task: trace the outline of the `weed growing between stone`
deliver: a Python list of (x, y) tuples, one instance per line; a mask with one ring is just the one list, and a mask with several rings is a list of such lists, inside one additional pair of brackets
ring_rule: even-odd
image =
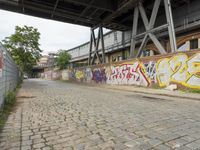
[(18, 91), (21, 86), (21, 81), (13, 91), (8, 91), (7, 95), (6, 95), (4, 104), (2, 109), (0, 109), (0, 131), (1, 131), (3, 127), (6, 122), (8, 117), (14, 106), (16, 101), (16, 95)]

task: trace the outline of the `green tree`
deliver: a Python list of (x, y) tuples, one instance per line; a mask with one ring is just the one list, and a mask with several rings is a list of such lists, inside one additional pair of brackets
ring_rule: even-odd
[(33, 66), (34, 66), (41, 56), (41, 53), (43, 51), (39, 48), (40, 44), (39, 45), (40, 34), (36, 28), (25, 26), (21, 27), (17, 26), (15, 28), (15, 33), (13, 34), (9, 37), (7, 37), (2, 41), (4, 46), (5, 46), (10, 53), (13, 58), (18, 66), (20, 67), (23, 72), (30, 73), (31, 70)]
[(66, 69), (66, 68), (68, 65), (70, 61), (71, 57), (71, 55), (65, 50), (60, 50), (58, 53), (57, 57), (55, 62), (57, 67), (59, 67), (59, 69)]

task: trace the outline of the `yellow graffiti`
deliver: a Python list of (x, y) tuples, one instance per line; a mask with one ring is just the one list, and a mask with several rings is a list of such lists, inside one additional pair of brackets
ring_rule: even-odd
[(193, 56), (189, 58), (188, 57), (186, 54), (176, 54), (178, 55), (171, 57), (173, 58), (168, 58), (160, 59), (157, 63), (156, 67), (157, 71), (157, 78), (159, 85), (159, 86), (164, 87), (162, 86), (167, 86), (172, 82), (178, 83), (183, 85), (184, 86), (192, 88), (200, 88), (200, 53), (198, 53)]
[(197, 54), (188, 59), (187, 63), (188, 65), (188, 76), (185, 83), (182, 83), (186, 86), (193, 88), (200, 88), (200, 53)]
[(76, 79), (78, 79), (79, 80), (84, 78), (84, 74), (83, 71), (76, 71), (75, 75)]
[(168, 61), (169, 63), (169, 59), (167, 58), (163, 58), (165, 59), (162, 59), (158, 61), (156, 66), (157, 80), (160, 86), (163, 87), (167, 85), (169, 85), (170, 81), (170, 76), (172, 73), (172, 69), (170, 67)]

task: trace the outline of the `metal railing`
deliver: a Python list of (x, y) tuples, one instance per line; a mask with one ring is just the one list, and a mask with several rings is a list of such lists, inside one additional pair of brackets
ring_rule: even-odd
[(13, 60), (8, 51), (4, 48), (2, 44), (0, 42), (0, 107), (1, 109), (4, 104), (5, 96), (7, 95), (9, 91), (13, 91), (16, 87), (17, 86), (19, 79), (20, 81), (20, 77), (21, 71), (20, 73), (19, 69)]

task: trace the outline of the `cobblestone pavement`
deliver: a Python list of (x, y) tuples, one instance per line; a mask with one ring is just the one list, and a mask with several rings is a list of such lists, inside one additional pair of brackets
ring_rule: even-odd
[(17, 106), (10, 115), (6, 124), (0, 136), (0, 150), (26, 150), (30, 149), (55, 150), (114, 150), (168, 150), (172, 149), (179, 150), (200, 150), (200, 101), (179, 99), (170, 97), (152, 97), (148, 95), (139, 95), (129, 92), (104, 89), (103, 88), (60, 82), (37, 80), (27, 80), (23, 85), (18, 96)]

